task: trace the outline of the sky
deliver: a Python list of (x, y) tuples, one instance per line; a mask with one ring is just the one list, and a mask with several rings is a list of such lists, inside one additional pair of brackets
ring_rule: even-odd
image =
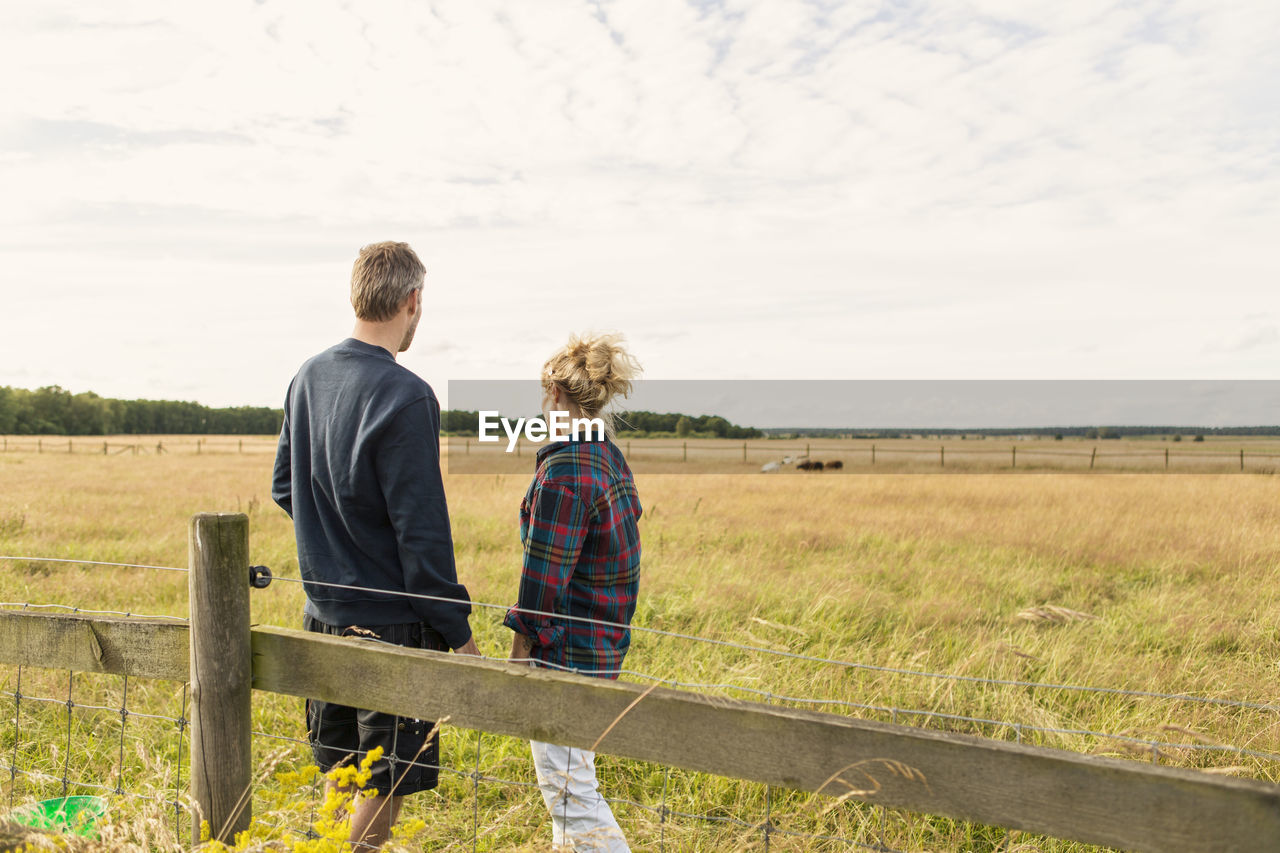
[(427, 312), (403, 363), (445, 394), (449, 380), (535, 378), (544, 359), (576, 330), (621, 330), (651, 379), (1273, 379), (1280, 350), (1280, 50), (1280, 5), (1271, 0), (842, 2), (630, 0), (259, 2), (7, 3), (0, 7), (0, 385), (232, 405), (278, 405), (299, 363), (350, 333), (349, 270), (360, 245), (390, 238), (411, 243), (427, 265)]

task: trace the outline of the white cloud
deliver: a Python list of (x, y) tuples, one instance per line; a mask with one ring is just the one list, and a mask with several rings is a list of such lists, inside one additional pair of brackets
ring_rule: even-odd
[[(858, 3), (644, 0), (518, 4), (479, 1), (168, 4), (155, 1), (97, 7), (66, 3), (0, 13), (0, 74), (17, 81), (0, 114), (0, 247), (6, 302), (24, 318), (0, 351), (0, 383), (46, 381), (127, 395), (132, 376), (160, 388), (229, 337), (271, 342), (269, 371), (241, 359), (201, 377), (198, 396), (211, 402), (276, 402), (278, 381), (311, 349), (346, 332), (345, 267), (363, 241), (408, 238), (429, 259), (442, 313), (438, 342), (406, 358), (432, 380), (534, 369), (547, 349), (578, 325), (624, 328), (661, 376), (1086, 375), (1263, 375), (1257, 346), (1236, 346), (1228, 331), (1273, 285), (1280, 267), (1266, 240), (1278, 230), (1280, 10), (1274, 3), (1029, 3), (1000, 0), (918, 4), (890, 12)], [(217, 290), (240, 306), (185, 328), (164, 318), (203, 312), (196, 290)], [(88, 280), (112, 298), (90, 295), (67, 316), (60, 296)], [(152, 327), (146, 346), (102, 340), (101, 328), (131, 332)]]

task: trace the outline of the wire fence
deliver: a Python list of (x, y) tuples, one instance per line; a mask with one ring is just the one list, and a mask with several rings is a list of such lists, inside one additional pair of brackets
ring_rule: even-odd
[(229, 455), (234, 454), (275, 454), (278, 439), (274, 436), (217, 436), (213, 437), (153, 435), (89, 436), (22, 435), (18, 436), (0, 436), (0, 453), (99, 456)]
[[(0, 774), (8, 773), (10, 809), (21, 799), (93, 792), (152, 807), (160, 800), (171, 810), (175, 839), (191, 817), (184, 793), (184, 753), (188, 748), (188, 684), (140, 684), (127, 677), (65, 672), (65, 690), (54, 690), (59, 678), (55, 672), (17, 665), (0, 691), (0, 699), (13, 704), (4, 729), (7, 761), (0, 762)], [(581, 673), (615, 677), (705, 694), (746, 696), (765, 703), (874, 714), (895, 724), (950, 728), (959, 724), (1021, 743), (1031, 735), (1057, 735), (1092, 739), (1102, 746), (1118, 744), (1155, 762), (1200, 754), (1230, 755), (1280, 767), (1280, 753), (1219, 742), (1177, 726), (1165, 726), (1164, 733), (1185, 736), (1163, 739), (1098, 728), (1045, 725), (1034, 722), (817, 695), (793, 695), (735, 681), (675, 678), (637, 668)], [(663, 766), (661, 788), (651, 800), (611, 797), (606, 801), (645, 823), (649, 849), (680, 849), (691, 825), (737, 833), (737, 850), (753, 846), (768, 850), (781, 839), (813, 845), (896, 852), (886, 839), (884, 808), (849, 804), (859, 815), (814, 821), (811, 808), (788, 812), (797, 800), (752, 782), (763, 802), (759, 815), (690, 810), (672, 795), (672, 779), (699, 777)], [(919, 681), (960, 683), (1025, 691), (1092, 694), (1105, 699), (1173, 702), (1257, 716), (1262, 720), (1250, 740), (1276, 725), (1280, 705), (1243, 699), (1090, 685), (995, 678), (906, 668), (821, 656), (632, 624), (629, 629), (639, 634), (764, 658), (896, 676)], [(513, 740), (500, 735), (445, 729), (441, 737), (453, 742), (454, 762), (424, 765), (470, 790), (471, 850), (496, 829), (481, 826), (482, 791), (534, 791), (539, 785), (528, 775), (504, 773)], [(131, 618), (152, 618), (185, 624), (186, 618), (50, 603), (0, 602), (1, 609)], [(0, 555), (0, 562), (76, 564), (184, 573), (187, 568), (46, 557)], [(308, 761), (308, 740), (286, 732), (254, 729), (254, 739), (290, 748), (293, 761)], [(456, 599), (346, 585), (324, 584), (277, 576), (282, 583), (342, 586), (353, 591), (457, 603)], [(470, 601), (481, 612), (504, 614), (508, 605)], [(622, 627), (615, 623), (533, 611), (537, 615)], [(283, 826), (279, 831), (313, 836), (309, 827)], [(794, 817), (807, 826), (801, 830), (787, 825)], [(172, 713), (158, 713), (166, 702), (177, 707)], [(311, 808), (314, 813), (319, 792), (313, 788)], [(74, 748), (82, 738), (86, 743), (82, 754)], [(509, 807), (513, 795), (499, 797)]]
[[(781, 471), (799, 464), (806, 471), (982, 470), (1165, 471), (1189, 473), (1235, 471), (1273, 474), (1280, 459), (1280, 447), (1271, 436), (1251, 445), (1226, 446), (1217, 440), (1195, 449), (1185, 446), (1198, 441), (1121, 439), (1074, 449), (1048, 439), (1024, 441), (1007, 437), (992, 437), (988, 443), (1002, 446), (976, 446), (988, 442), (971, 440), (929, 441), (926, 437), (873, 441), (865, 439), (819, 439), (810, 441), (705, 439), (680, 440), (618, 438), (618, 445), (641, 474), (647, 464), (682, 463), (734, 472)], [(19, 453), (112, 456), (268, 455), (277, 452), (276, 436), (137, 436), (0, 436), (0, 453)], [(450, 458), (451, 472), (490, 473), (497, 460), (531, 458), (539, 445), (522, 438), (509, 448), (506, 442), (481, 442), (473, 436), (442, 436), (442, 452)]]

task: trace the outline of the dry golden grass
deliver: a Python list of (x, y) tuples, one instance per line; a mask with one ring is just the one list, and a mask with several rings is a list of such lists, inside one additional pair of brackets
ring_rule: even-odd
[[(830, 475), (645, 474), (638, 476), (645, 552), (639, 625), (817, 656), (911, 670), (1273, 702), (1280, 665), (1280, 479), (1259, 474), (953, 474), (930, 476), (852, 473)], [(1045, 689), (1006, 688), (801, 662), (637, 633), (626, 665), (637, 671), (690, 683), (738, 685), (778, 696), (845, 700), (900, 712), (817, 706), (827, 710), (952, 729), (1099, 754), (1152, 760), (1151, 747), (1124, 738), (1172, 744), (1218, 743), (1280, 753), (1280, 726), (1276, 713)], [(251, 558), (288, 577), (297, 573), (290, 522), (269, 500), (270, 454), (259, 446), (243, 453), (231, 442), (223, 452), (148, 454), (0, 454), (0, 553), (184, 567), (187, 519), (199, 511), (244, 511), (251, 518)], [(533, 462), (524, 455), (509, 473), (446, 476), (460, 575), (476, 600), (506, 604), (514, 598), (520, 559), (515, 517)], [(164, 572), (9, 561), (0, 567), (0, 599), (185, 616), (185, 576)], [(539, 843), (546, 829), (541, 804), (530, 790), (494, 785), (481, 787), (478, 817), (484, 850)], [(761, 787), (695, 774), (671, 773), (667, 803), (683, 811), (761, 820), (764, 800)], [(903, 849), (1010, 849), (1007, 831), (890, 812), (885, 823), (885, 842)], [(759, 836), (695, 821), (659, 822), (654, 814), (624, 807), (619, 815), (641, 849), (664, 835), (670, 850), (746, 850)], [(775, 820), (801, 831), (877, 839), (880, 813), (852, 801), (828, 812), (801, 808), (808, 798), (774, 791)], [(437, 794), (416, 799), (442, 839), (471, 839), (471, 782), (448, 776)], [(1169, 746), (1159, 749), (1160, 762), (1276, 781), (1280, 768), (1266, 759)], [(660, 767), (603, 757), (601, 774), (609, 793), (657, 806), (665, 777)], [(302, 610), (298, 585), (279, 582), (253, 595), (254, 622), (295, 626)], [(485, 774), (531, 781), (527, 758), (520, 743), (485, 736), (481, 754)], [(297, 701), (257, 695), (254, 710), (262, 730), (301, 736)], [(495, 611), (479, 610), (474, 621), (483, 652), (500, 655), (509, 639)], [(475, 762), (476, 735), (449, 730), (446, 759), (468, 773)], [(1015, 844), (1065, 852), (1093, 848), (1021, 835)], [(823, 850), (823, 843), (774, 839), (772, 849)], [(1093, 730), (1116, 738), (1032, 731), (1036, 728)], [(174, 696), (155, 687), (155, 702), (171, 714)], [(1003, 721), (1009, 725), (956, 721), (940, 713)], [(48, 691), (66, 690), (65, 674), (49, 676)]]

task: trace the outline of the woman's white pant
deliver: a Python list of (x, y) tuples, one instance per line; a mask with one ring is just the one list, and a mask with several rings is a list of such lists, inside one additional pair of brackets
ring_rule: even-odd
[(604, 853), (629, 853), (629, 848), (608, 804), (599, 793), (594, 763), (594, 752), (585, 750), (532, 741), (531, 746), (538, 783), (552, 819), (554, 846), (569, 846), (574, 851), (600, 851)]

